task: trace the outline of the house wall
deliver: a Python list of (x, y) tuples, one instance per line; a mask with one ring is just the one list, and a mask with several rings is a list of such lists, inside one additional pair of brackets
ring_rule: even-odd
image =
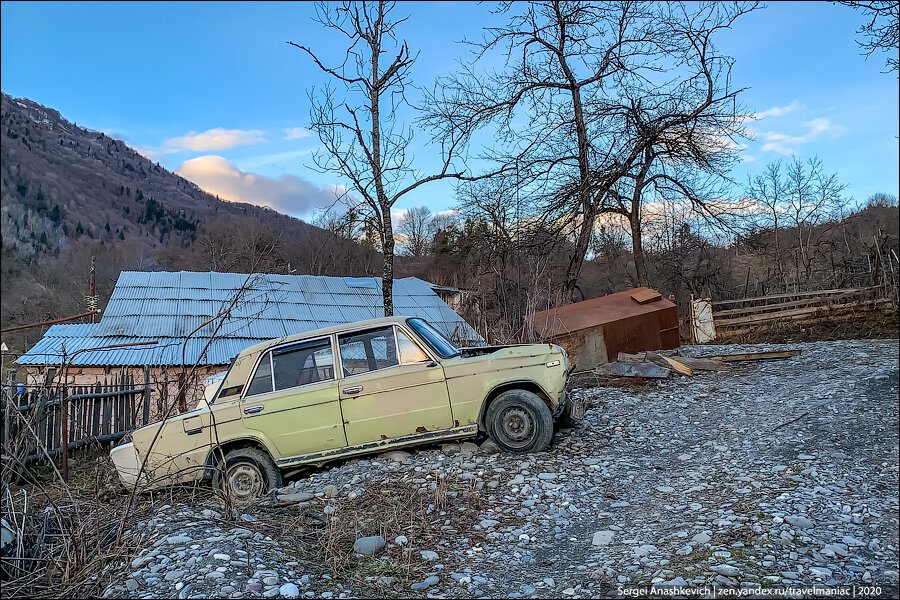
[[(195, 408), (200, 400), (204, 398), (204, 380), (211, 375), (228, 370), (228, 365), (212, 365), (199, 367), (192, 376), (187, 377), (182, 399), (178, 396), (182, 387), (179, 382), (181, 368), (175, 367), (150, 367), (149, 372), (149, 380), (151, 388), (150, 422), (159, 421), (171, 403), (176, 404), (170, 415), (180, 414), (182, 407), (189, 411)], [(145, 386), (145, 368), (141, 366), (72, 366), (68, 368), (66, 385), (71, 386), (82, 386), (110, 382), (123, 374), (134, 377), (135, 387)], [(58, 385), (62, 382), (58, 366), (27, 366), (25, 385), (41, 386), (45, 384), (48, 376), (48, 369), (53, 369), (56, 374), (50, 385)]]

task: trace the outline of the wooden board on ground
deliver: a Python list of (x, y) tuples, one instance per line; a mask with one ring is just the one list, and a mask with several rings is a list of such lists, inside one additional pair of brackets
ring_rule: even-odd
[(675, 356), (674, 358), (679, 362), (695, 370), (716, 371), (721, 371), (727, 368), (723, 361), (706, 358), (700, 358), (681, 356)]
[(637, 363), (624, 363), (614, 362), (604, 364), (599, 366), (595, 369), (595, 373), (607, 375), (630, 377), (661, 378), (668, 378), (672, 370), (649, 362)]
[(690, 367), (676, 359), (660, 355), (657, 355), (664, 361), (674, 370), (679, 373), (689, 376), (693, 376), (694, 370)]
[(801, 354), (802, 350), (789, 350), (785, 351), (775, 351), (767, 352), (747, 353), (728, 355), (717, 355), (708, 358), (725, 362), (735, 362), (761, 360), (783, 359), (793, 357)]

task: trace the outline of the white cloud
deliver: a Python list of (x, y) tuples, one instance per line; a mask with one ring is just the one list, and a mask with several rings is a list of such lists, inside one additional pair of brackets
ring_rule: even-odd
[(280, 212), (296, 216), (308, 215), (315, 210), (331, 205), (335, 200), (335, 188), (322, 189), (298, 176), (289, 175), (273, 178), (241, 170), (225, 158), (214, 155), (205, 155), (186, 161), (175, 172), (179, 175), (195, 183), (209, 193), (218, 195), (221, 199), (269, 207)]
[(305, 138), (310, 136), (311, 132), (307, 129), (303, 127), (293, 127), (285, 130), (286, 134), (283, 140), (293, 140)]
[(264, 132), (259, 130), (246, 130), (215, 128), (199, 133), (192, 131), (183, 136), (172, 138), (165, 142), (166, 146), (174, 149), (201, 152), (229, 149), (240, 145), (253, 144), (266, 141), (262, 136)]
[(146, 158), (154, 162), (159, 161), (162, 157), (179, 151), (178, 149), (172, 148), (153, 148), (137, 144), (132, 144), (131, 147), (137, 152)]
[(755, 114), (753, 120), (760, 120), (769, 117), (779, 117), (794, 111), (805, 108), (795, 100), (788, 105), (779, 107), (777, 106)]
[(845, 131), (844, 127), (832, 124), (830, 120), (825, 118), (817, 118), (802, 124), (808, 129), (804, 135), (794, 136), (779, 132), (766, 132), (762, 134), (767, 142), (762, 147), (762, 151), (772, 151), (786, 155), (796, 154), (796, 146), (812, 142), (818, 139), (824, 134), (830, 134), (832, 138), (841, 136)]

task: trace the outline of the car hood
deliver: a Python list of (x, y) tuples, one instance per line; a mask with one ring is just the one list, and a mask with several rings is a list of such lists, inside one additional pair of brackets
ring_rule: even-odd
[(532, 359), (562, 352), (561, 348), (555, 344), (543, 343), (541, 344), (523, 344), (473, 347), (461, 349), (459, 355), (443, 361), (445, 365), (452, 364), (463, 364), (482, 361), (488, 361), (493, 362), (503, 360), (511, 360), (509, 361)]

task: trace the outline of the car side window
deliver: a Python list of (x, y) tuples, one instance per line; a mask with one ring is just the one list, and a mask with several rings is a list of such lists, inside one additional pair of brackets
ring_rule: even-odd
[(398, 355), (392, 326), (360, 332), (356, 332), (339, 336), (339, 348), (344, 376), (350, 376), (395, 366), (399, 364)]
[(406, 364), (430, 361), (429, 356), (401, 329), (397, 327), (396, 332), (399, 354), (401, 363)]
[(272, 350), (272, 356), (274, 379), (274, 387), (276, 391), (334, 379), (333, 358), (329, 339), (319, 339)]
[(273, 391), (272, 373), (271, 364), (271, 353), (267, 352), (262, 358), (255, 374), (247, 390), (246, 396), (252, 396)]

